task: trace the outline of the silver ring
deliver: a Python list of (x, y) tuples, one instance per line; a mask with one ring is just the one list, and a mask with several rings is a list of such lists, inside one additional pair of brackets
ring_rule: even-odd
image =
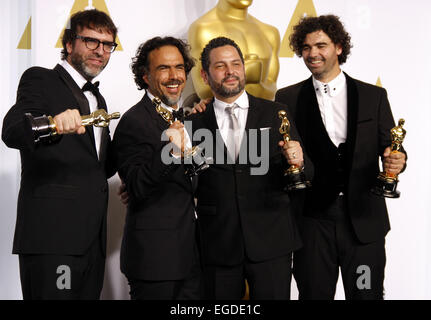
[(293, 152), (292, 155), (293, 159), (296, 159), (296, 152)]

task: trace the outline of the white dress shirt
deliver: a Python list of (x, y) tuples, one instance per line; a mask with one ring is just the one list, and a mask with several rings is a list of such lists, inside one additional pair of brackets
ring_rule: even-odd
[(240, 128), (239, 141), (242, 141), (245, 129), (247, 118), (249, 106), (249, 101), (248, 96), (245, 89), (235, 102), (228, 104), (222, 101), (215, 98), (214, 103), (214, 109), (217, 122), (220, 132), (224, 141), (226, 142), (229, 132), (230, 115), (225, 111), (225, 108), (236, 104), (240, 107), (234, 109), (235, 116), (237, 117)]
[[(74, 68), (65, 60), (61, 61), (61, 66), (69, 73), (72, 78), (81, 89), (87, 82), (87, 80)], [(89, 103), (90, 113), (91, 113), (97, 110), (97, 99), (94, 94), (90, 91), (83, 92)], [(101, 141), (101, 139), (103, 128), (93, 126), (94, 137), (97, 154), (99, 156)], [(65, 106), (72, 109), (76, 107), (79, 109), (79, 106)]]
[(346, 77), (342, 71), (338, 76), (329, 83), (324, 83), (319, 81), (313, 77), (313, 82), (320, 111), (321, 117), (329, 137), (336, 147), (345, 142), (347, 135), (347, 92)]

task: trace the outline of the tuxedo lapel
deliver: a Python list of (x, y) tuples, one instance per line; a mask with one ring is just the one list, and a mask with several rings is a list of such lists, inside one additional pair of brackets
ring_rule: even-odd
[(249, 94), (248, 93), (249, 105), (249, 106), (245, 128), (246, 132), (248, 132), (248, 129), (257, 129), (259, 128), (258, 123), (259, 125), (259, 112), (260, 108), (255, 97)]
[[(76, 83), (67, 71), (61, 66), (58, 63), (53, 70), (57, 71), (60, 77), (66, 85), (71, 91), (78, 104), (80, 111), (81, 115), (86, 115), (90, 114), (90, 110), (88, 101), (84, 94), (82, 90)], [(93, 150), (97, 157), (97, 152), (96, 150), (94, 134), (92, 126), (87, 126), (86, 131), (90, 139)]]
[[(101, 142), (99, 156), (99, 160), (103, 163), (106, 159), (107, 153), (106, 155), (107, 149), (107, 148), (110, 138), (110, 133), (109, 126), (106, 127), (102, 129)], [(108, 108), (105, 100), (101, 94), (99, 92), (99, 96), (100, 102), (98, 102), (98, 109), (99, 109), (103, 108), (108, 114)]]
[(300, 90), (298, 98), (298, 105), (297, 109), (295, 113), (296, 115), (294, 120), (296, 125), (297, 130), (302, 138), (304, 144), (306, 145), (312, 141), (313, 131), (317, 129), (309, 126), (314, 122), (309, 120), (313, 117), (318, 117), (319, 118), (314, 120), (319, 124), (321, 130), (326, 133), (326, 130), (321, 119), (319, 108), (316, 95), (312, 81), (311, 77), (305, 81), (304, 84)]
[(214, 132), (219, 129), (215, 114), (214, 107), (214, 100), (207, 106), (207, 110), (204, 114), (204, 120), (206, 127), (207, 128), (211, 131)]
[(347, 125), (347, 136), (346, 140), (347, 144), (347, 155), (349, 159), (350, 166), (354, 161), (353, 157), (355, 145), (358, 145), (357, 138), (357, 127), (359, 107), (359, 98), (357, 86), (353, 79), (346, 74), (345, 73), (347, 84), (347, 104), (348, 108), (347, 117), (348, 124)]
[[(240, 152), (241, 155), (247, 155), (246, 160), (248, 164), (250, 161), (249, 157), (251, 150), (255, 150), (261, 154), (261, 147), (262, 149), (261, 140), (261, 119), (265, 116), (261, 114), (265, 112), (265, 111), (254, 96), (248, 94), (249, 104), (249, 108), (247, 114), (245, 129), (241, 143)], [(255, 131), (255, 135), (252, 140), (251, 134), (251, 130)], [(245, 159), (240, 159), (243, 161)]]
[[(156, 111), (156, 107), (150, 99), (147, 93), (141, 100), (143, 106), (146, 110), (146, 112), (152, 120), (153, 126), (155, 130), (158, 130), (158, 134), (155, 135), (158, 136), (158, 139), (161, 139), (162, 133), (169, 128), (169, 123), (164, 120), (160, 114)], [(186, 189), (190, 192), (193, 192), (196, 187), (195, 185), (197, 181), (196, 177), (188, 178), (185, 174), (185, 169), (184, 165), (179, 166), (172, 174), (175, 178), (178, 184), (179, 183)], [(159, 142), (161, 147), (162, 147), (166, 144), (160, 140)]]
[(156, 111), (156, 107), (150, 99), (148, 95), (146, 93), (142, 100), (143, 103), (157, 127), (159, 128), (161, 132), (162, 132), (170, 127), (169, 123), (164, 120), (160, 114)]
[(101, 141), (99, 153), (99, 161), (101, 162), (105, 162), (107, 157), (107, 150), (110, 138), (109, 127), (105, 127), (107, 128), (103, 128), (101, 137)]
[[(207, 104), (207, 109), (203, 115), (204, 124), (206, 128), (212, 132), (213, 136), (213, 144), (216, 148), (215, 149), (215, 154), (212, 156), (216, 158), (223, 153), (224, 160), (223, 163), (226, 163), (226, 157), (229, 156), (225, 143), (221, 135), (218, 125), (214, 109), (214, 99), (208, 106)], [(216, 161), (216, 162), (220, 163), (220, 160)]]
[(82, 115), (86, 115), (90, 113), (89, 103), (82, 90), (76, 83), (66, 70), (61, 66), (57, 64), (54, 70), (56, 70), (59, 74), (61, 78), (64, 82), (69, 88), (77, 101)]

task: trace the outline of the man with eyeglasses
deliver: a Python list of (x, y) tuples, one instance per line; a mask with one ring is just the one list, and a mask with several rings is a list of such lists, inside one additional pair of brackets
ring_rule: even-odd
[[(18, 201), (17, 218), (13, 249), (13, 253), (19, 255), (20, 271), (23, 299), (99, 299), (103, 283), (106, 251), (106, 220), (108, 197), (108, 179), (116, 172), (111, 158), (109, 128), (82, 127), (81, 116), (102, 108), (106, 109), (106, 104), (98, 89), (98, 83), (93, 83), (93, 79), (104, 69), (117, 45), (115, 41), (117, 29), (108, 15), (96, 9), (74, 13), (63, 36), (62, 62), (52, 70), (33, 66), (23, 74), (18, 88), (16, 104), (10, 109), (3, 122), (2, 139), (9, 147), (19, 149), (22, 163), (21, 184)], [(52, 115), (58, 134), (35, 143), (29, 124), (23, 119), (26, 112), (33, 116)]]

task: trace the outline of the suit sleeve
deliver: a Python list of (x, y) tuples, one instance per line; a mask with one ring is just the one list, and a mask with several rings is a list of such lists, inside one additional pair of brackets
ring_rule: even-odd
[(391, 140), (390, 131), (395, 125), (393, 117), (387, 96), (387, 93), (385, 89), (382, 89), (380, 96), (379, 107), (379, 124), (378, 128), (379, 142), (379, 153), (382, 157), (385, 148), (391, 145)]
[[(304, 173), (307, 179), (311, 181), (313, 177), (314, 173), (314, 167), (312, 162), (308, 155), (301, 137), (296, 127), (293, 111), (286, 102), (287, 97), (283, 97), (282, 98), (281, 92), (282, 93), (279, 89), (276, 94), (276, 101), (279, 105), (279, 109), (285, 110), (288, 118), (291, 125), (290, 128), (290, 132), (291, 140), (299, 142), (303, 151), (304, 163)], [(284, 96), (286, 94), (284, 92), (283, 95)], [(287, 165), (287, 160), (286, 163)]]
[(278, 103), (286, 105), (287, 103), (286, 104), (286, 99), (284, 98), (284, 94), (283, 90), (277, 90), (275, 97), (275, 102), (279, 102)]
[(286, 110), (288, 117), (289, 120), (291, 124), (291, 139), (300, 143), (303, 152), (304, 164), (304, 173), (307, 179), (307, 180), (311, 181), (314, 175), (314, 166), (306, 151), (305, 146), (300, 135), (299, 134), (298, 130), (297, 130), (295, 122), (291, 112), (289, 110), (289, 106)]
[(114, 135), (113, 144), (116, 165), (120, 178), (125, 182), (127, 191), (132, 199), (139, 201), (146, 199), (156, 192), (161, 183), (179, 166), (172, 164), (167, 164), (162, 161), (161, 153), (163, 148), (167, 144), (160, 144), (161, 137), (157, 134), (158, 130), (151, 130), (152, 126), (149, 125), (145, 126), (140, 122), (136, 121), (131, 117), (126, 117), (120, 121)]
[[(378, 132), (379, 138), (379, 153), (382, 158), (385, 149), (389, 146), (391, 146), (391, 136), (390, 131), (395, 125), (395, 124), (391, 109), (388, 99), (386, 90), (382, 88), (381, 92), (379, 106), (379, 121)], [(404, 148), (400, 150), (406, 154), (406, 161), (407, 159), (407, 154)], [(406, 168), (406, 164), (401, 172), (403, 172)]]
[(30, 113), (35, 117), (44, 115), (48, 115), (48, 100), (44, 93), (47, 86), (47, 83), (44, 71), (38, 68), (29, 68), (22, 76), (18, 87), (16, 104), (10, 109), (3, 120), (2, 139), (8, 147), (22, 150), (25, 149), (34, 150), (35, 145), (31, 131), (24, 119), (25, 113)]
[[(207, 108), (204, 112), (200, 112), (193, 114), (188, 115), (185, 119), (184, 123), (189, 125), (185, 126), (191, 140), (193, 146), (198, 145), (203, 141), (197, 141), (193, 139), (193, 136), (195, 132), (201, 129), (206, 129), (205, 124), (204, 118), (207, 114), (208, 110)], [(208, 105), (207, 103), (207, 107), (208, 109)], [(191, 122), (191, 127), (190, 125)]]

